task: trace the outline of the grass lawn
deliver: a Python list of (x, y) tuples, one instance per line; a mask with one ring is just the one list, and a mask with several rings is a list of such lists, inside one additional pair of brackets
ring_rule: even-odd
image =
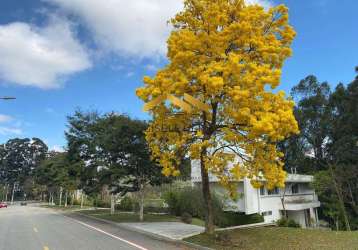
[(241, 229), (222, 232), (219, 233), (221, 234), (225, 233), (228, 238), (222, 236), (220, 241), (205, 234), (199, 235), (185, 239), (186, 241), (209, 247), (214, 249), (247, 250), (297, 250), (324, 250), (328, 249), (345, 250), (358, 250), (358, 232), (342, 232), (328, 231), (290, 228), (276, 227), (267, 227), (265, 228)]
[[(107, 209), (102, 209), (98, 210), (87, 210), (77, 211), (80, 213), (93, 216), (99, 218), (108, 220), (116, 222), (140, 222), (139, 219), (139, 215), (136, 213), (116, 212), (115, 214), (111, 215)], [(145, 214), (144, 217), (144, 222), (179, 222), (181, 221), (179, 217), (171, 216), (173, 215), (159, 214)], [(204, 222), (201, 220), (193, 217), (192, 224), (202, 226), (204, 225)]]

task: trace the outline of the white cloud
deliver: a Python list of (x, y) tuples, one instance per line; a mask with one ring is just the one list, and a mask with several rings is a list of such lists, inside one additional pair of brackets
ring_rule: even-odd
[[(183, 0), (104, 0), (42, 0), (54, 4), (60, 7), (67, 12), (78, 17), (85, 26), (91, 31), (98, 46), (103, 50), (114, 53), (121, 56), (130, 56), (138, 58), (151, 58), (165, 55), (166, 51), (166, 43), (171, 27), (167, 23), (176, 13), (183, 9)], [(271, 0), (246, 0), (251, 4), (258, 3), (268, 8), (271, 4)]]
[(142, 58), (144, 57), (163, 56), (166, 52), (166, 41), (171, 28), (167, 23), (168, 20), (181, 10), (183, 5), (181, 0), (104, 0), (46, 0), (56, 4), (72, 14), (78, 16), (92, 33), (97, 44), (104, 50), (118, 54), (122, 56), (133, 56)]
[(244, 1), (248, 4), (258, 4), (263, 6), (263, 7), (267, 9), (273, 6), (274, 5), (272, 1), (270, 0), (246, 0)]
[(56, 17), (50, 17), (49, 23), (43, 27), (39, 27), (20, 22), (11, 23), (6, 25), (0, 25), (0, 78), (5, 81), (15, 84), (27, 86), (33, 86), (45, 89), (58, 87), (66, 77), (77, 72), (82, 71), (91, 67), (91, 63), (86, 51), (75, 38), (71, 28), (71, 24), (66, 20)]
[(46, 109), (45, 107), (45, 112), (50, 113), (55, 113), (55, 110), (53, 108), (47, 107)]
[(145, 64), (145, 69), (149, 71), (157, 71), (158, 70), (158, 66), (151, 64), (147, 64), (146, 66)]
[(52, 151), (59, 152), (65, 152), (65, 150), (63, 146), (55, 145), (52, 147)]
[(3, 123), (8, 122), (13, 120), (13, 117), (12, 117), (8, 115), (0, 114), (0, 123)]
[(0, 126), (0, 134), (3, 135), (7, 136), (8, 135), (14, 135), (12, 134), (18, 135), (22, 134), (22, 130), (20, 128), (8, 127)]

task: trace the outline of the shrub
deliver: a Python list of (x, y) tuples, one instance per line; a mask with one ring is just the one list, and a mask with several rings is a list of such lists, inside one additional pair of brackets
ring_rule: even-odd
[(216, 225), (220, 227), (227, 227), (241, 225), (256, 223), (263, 222), (264, 220), (263, 216), (262, 216), (258, 214), (247, 215), (243, 213), (226, 211), (222, 211), (216, 219)]
[(300, 224), (295, 221), (291, 219), (282, 218), (278, 220), (277, 219), (276, 223), (278, 226), (283, 227), (287, 227), (300, 228)]
[(300, 228), (300, 224), (295, 221), (291, 219), (289, 220), (288, 221), (287, 226), (290, 227), (296, 228)]
[(101, 200), (97, 200), (95, 204), (96, 204), (97, 207), (104, 208), (110, 208), (110, 203), (109, 201)]
[[(172, 215), (179, 216), (186, 212), (197, 218), (204, 219), (205, 215), (204, 205), (204, 201), (201, 190), (197, 187), (185, 187), (181, 189), (173, 189), (168, 191), (164, 193), (163, 197), (168, 205), (169, 211)], [(214, 194), (212, 194), (212, 198), (214, 214), (214, 219), (222, 210), (222, 204), (219, 198)]]
[(181, 216), (181, 221), (187, 224), (191, 224), (192, 222), (192, 215), (186, 212), (184, 212)]
[(125, 196), (120, 202), (119, 204), (116, 204), (116, 209), (124, 211), (133, 211), (135, 207), (135, 202), (131, 197), (127, 196)]
[(178, 202), (179, 198), (179, 195), (180, 191), (176, 189), (172, 190), (170, 190), (164, 193), (163, 197), (168, 206), (169, 213), (173, 215), (179, 215), (180, 213), (180, 207)]
[(282, 227), (287, 227), (288, 223), (288, 220), (286, 218), (282, 218), (276, 221), (277, 226)]

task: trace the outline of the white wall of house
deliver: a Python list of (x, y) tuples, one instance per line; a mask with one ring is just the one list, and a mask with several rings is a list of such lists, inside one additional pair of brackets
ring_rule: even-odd
[[(263, 215), (265, 222), (272, 222), (276, 221), (282, 217), (283, 213), (282, 197), (284, 196), (285, 206), (289, 218), (293, 219), (304, 227), (309, 224), (313, 225), (318, 221), (316, 209), (320, 204), (316, 195), (310, 184), (313, 180), (313, 176), (293, 174), (288, 174), (286, 181), (286, 185), (285, 189), (278, 189), (270, 191), (266, 189), (257, 189), (252, 186), (249, 179), (245, 178), (243, 180), (235, 181), (239, 195), (239, 199), (235, 201), (231, 200), (226, 189), (219, 184), (217, 179), (214, 175), (209, 175), (210, 185), (213, 190), (225, 198), (226, 202), (226, 210), (242, 212), (246, 214), (251, 214), (258, 213)], [(192, 161), (192, 170), (191, 175), (193, 184), (200, 184), (201, 180), (199, 161)]]

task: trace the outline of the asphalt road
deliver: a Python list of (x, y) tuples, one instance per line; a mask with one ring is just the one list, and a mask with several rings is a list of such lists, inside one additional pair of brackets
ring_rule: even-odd
[(14, 205), (7, 208), (0, 208), (0, 250), (110, 250), (114, 249), (143, 250), (170, 250), (189, 249), (188, 247), (178, 244), (158, 240), (142, 234), (117, 227), (112, 225), (76, 215), (65, 216), (50, 209), (28, 206), (18, 206)]

